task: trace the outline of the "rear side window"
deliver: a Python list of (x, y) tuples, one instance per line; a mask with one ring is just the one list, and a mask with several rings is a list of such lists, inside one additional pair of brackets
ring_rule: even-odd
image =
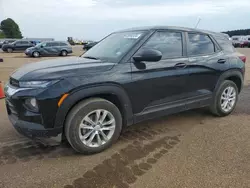
[(223, 50), (224, 51), (230, 53), (236, 52), (235, 51), (235, 49), (232, 44), (232, 41), (231, 41), (226, 38), (222, 36), (215, 35), (213, 36), (214, 38), (218, 43)]
[(59, 45), (62, 46), (68, 46), (68, 44), (66, 43), (61, 42)]
[(215, 52), (215, 46), (214, 44), (208, 35), (192, 33), (190, 33), (188, 34), (189, 44), (189, 55), (195, 56), (196, 55), (202, 55), (211, 54)]
[(162, 55), (162, 59), (173, 58), (181, 57), (183, 53), (182, 44), (182, 36), (181, 32), (180, 32), (161, 31), (157, 32), (144, 44), (142, 48), (148, 48), (155, 49), (161, 51)]

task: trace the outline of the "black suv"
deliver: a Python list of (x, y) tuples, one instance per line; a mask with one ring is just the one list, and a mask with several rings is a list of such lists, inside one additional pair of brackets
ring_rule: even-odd
[(59, 141), (65, 137), (75, 150), (82, 153), (94, 153), (99, 152), (111, 146), (118, 138), (123, 128), (141, 121), (196, 108), (209, 107), (212, 113), (218, 116), (225, 116), (230, 114), (234, 109), (238, 99), (238, 95), (243, 87), (243, 82), (246, 57), (234, 51), (231, 43), (223, 34), (198, 30), (174, 27), (153, 27), (149, 28), (141, 28), (119, 31), (109, 35), (80, 57), (72, 57), (64, 59), (42, 61), (37, 63), (27, 65), (19, 69), (11, 75), (9, 82), (5, 87), (7, 111), (11, 122), (20, 133), (31, 138), (48, 138)]
[(23, 40), (19, 40), (17, 41), (16, 41), (12, 43), (5, 44), (2, 46), (2, 50), (6, 52), (10, 53), (14, 51), (25, 51), (26, 49), (31, 47), (34, 46), (31, 42)]

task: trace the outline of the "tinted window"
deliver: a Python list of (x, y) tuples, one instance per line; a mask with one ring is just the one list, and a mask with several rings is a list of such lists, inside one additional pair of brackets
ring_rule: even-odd
[(224, 51), (229, 52), (235, 52), (235, 50), (232, 44), (232, 41), (231, 41), (226, 38), (222, 36), (214, 35), (216, 36), (213, 36), (215, 39), (219, 44)]
[(58, 42), (54, 42), (53, 44), (52, 42), (52, 46), (60, 46), (62, 45)]
[(210, 54), (215, 52), (215, 47), (212, 41), (209, 37), (208, 35), (198, 34), (193, 34), (189, 33), (188, 35), (189, 41), (189, 55), (201, 55)]
[(54, 43), (46, 43), (46, 47), (50, 47), (54, 46)]
[(62, 46), (67, 46), (69, 44), (61, 42), (59, 45)]
[(21, 41), (21, 44), (25, 44), (26, 45), (30, 43), (27, 41)]
[(179, 32), (171, 32), (165, 31), (167, 32), (157, 32), (144, 44), (142, 48), (146, 48), (155, 49), (161, 51), (162, 55), (162, 59), (170, 58), (181, 57), (182, 55), (182, 34)]
[(22, 43), (22, 41), (18, 41), (14, 43), (17, 45), (21, 45)]

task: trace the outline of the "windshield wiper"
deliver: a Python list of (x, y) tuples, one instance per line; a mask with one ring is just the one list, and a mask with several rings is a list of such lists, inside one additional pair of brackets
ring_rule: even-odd
[(99, 58), (90, 56), (82, 56), (85, 58), (90, 59), (99, 60)]

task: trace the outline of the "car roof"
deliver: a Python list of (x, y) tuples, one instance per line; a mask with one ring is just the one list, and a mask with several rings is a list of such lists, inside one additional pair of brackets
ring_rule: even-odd
[(176, 30), (190, 32), (197, 32), (202, 33), (214, 35), (212, 34), (219, 34), (223, 35), (223, 33), (214, 32), (212, 31), (204, 30), (193, 28), (182, 27), (172, 26), (146, 26), (144, 27), (139, 27), (131, 28), (123, 30), (117, 31), (118, 32), (134, 31), (151, 30)]
[(57, 42), (64, 43), (69, 43), (66, 41), (45, 41), (43, 42), (50, 43), (59, 43)]

